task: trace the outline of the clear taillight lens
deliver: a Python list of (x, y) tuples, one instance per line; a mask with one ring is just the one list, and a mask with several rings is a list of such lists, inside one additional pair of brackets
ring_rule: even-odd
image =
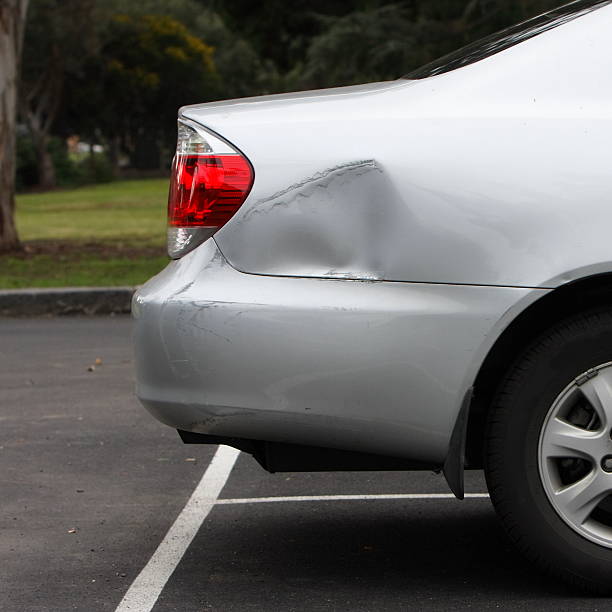
[(171, 258), (179, 258), (203, 242), (229, 221), (245, 200), (253, 184), (253, 170), (248, 160), (232, 147), (193, 123), (179, 119), (177, 150), (173, 162), (168, 204), (168, 252)]

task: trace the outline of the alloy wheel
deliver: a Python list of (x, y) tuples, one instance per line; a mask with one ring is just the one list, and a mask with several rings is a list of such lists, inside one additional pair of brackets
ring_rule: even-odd
[(540, 477), (549, 501), (559, 516), (573, 529), (586, 539), (612, 549), (612, 361), (584, 372), (568, 385), (554, 401), (544, 421), (539, 440), (539, 467)]

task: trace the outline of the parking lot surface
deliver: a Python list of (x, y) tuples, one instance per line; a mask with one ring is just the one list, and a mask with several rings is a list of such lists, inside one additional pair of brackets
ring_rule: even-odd
[[(175, 432), (153, 420), (139, 405), (133, 394), (134, 376), (130, 341), (131, 321), (127, 317), (0, 320), (0, 471), (1, 493), (0, 542), (0, 611), (84, 610), (190, 611), (195, 610), (494, 610), (612, 610), (611, 600), (582, 597), (540, 576), (511, 548), (486, 496), (475, 496), (460, 502), (450, 497), (443, 477), (429, 473), (343, 473), (267, 474), (249, 456), (211, 447), (183, 445)], [(467, 473), (468, 493), (486, 493), (481, 472)]]

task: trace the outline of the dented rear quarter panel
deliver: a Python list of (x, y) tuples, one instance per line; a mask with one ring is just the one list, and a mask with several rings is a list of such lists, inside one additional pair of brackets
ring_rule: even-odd
[(473, 65), (420, 81), (402, 81), (184, 107), (181, 114), (220, 134), (245, 153), (255, 168), (255, 184), (243, 207), (215, 237), (223, 254), (237, 270), (259, 274), (509, 286), (554, 287), (576, 278), (612, 269), (612, 245), (607, 236), (612, 214), (611, 154), (612, 72), (609, 68), (612, 7), (606, 7)]

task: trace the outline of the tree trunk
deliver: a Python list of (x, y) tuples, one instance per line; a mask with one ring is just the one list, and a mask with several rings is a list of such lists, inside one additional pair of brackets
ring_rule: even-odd
[(36, 144), (37, 165), (39, 186), (44, 189), (49, 189), (56, 186), (56, 176), (55, 169), (52, 157), (48, 150), (49, 140), (48, 134), (44, 134), (37, 135)]
[(18, 73), (28, 0), (0, 0), (0, 251), (9, 251), (21, 248), (14, 220), (15, 200), (14, 201), (16, 157), (16, 114)]
[(111, 165), (113, 176), (116, 178), (120, 176), (120, 162), (121, 146), (120, 137), (116, 135), (113, 135), (110, 140), (108, 147), (108, 154)]
[(48, 150), (51, 130), (60, 104), (63, 88), (63, 60), (58, 44), (53, 44), (47, 58), (48, 63), (34, 84), (30, 86), (22, 80), (22, 91), (23, 97), (20, 107), (21, 112), (29, 130), (36, 151), (38, 168), (39, 186), (45, 190), (56, 186), (56, 175), (52, 158)]

